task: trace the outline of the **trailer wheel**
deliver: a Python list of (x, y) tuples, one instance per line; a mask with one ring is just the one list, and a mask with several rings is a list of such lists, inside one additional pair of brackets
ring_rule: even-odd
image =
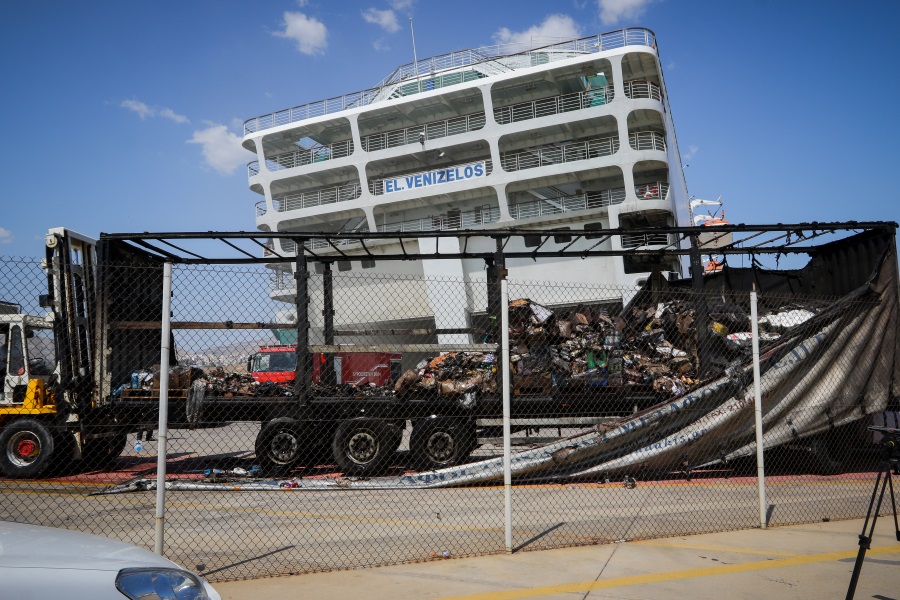
[(840, 473), (849, 452), (849, 445), (847, 440), (841, 440), (833, 435), (823, 435), (809, 440), (809, 449), (812, 469), (815, 473), (823, 475), (832, 475)]
[(32, 478), (40, 476), (51, 464), (51, 459), (54, 453), (54, 438), (49, 429), (44, 423), (31, 419), (21, 419), (8, 424), (0, 433), (0, 472), (10, 478)]
[(387, 460), (394, 452), (398, 444), (396, 428), (381, 420), (369, 418), (359, 418), (342, 422), (335, 433), (332, 449), (334, 458), (339, 467), (348, 475), (368, 475), (383, 467)]
[(82, 451), (82, 459), (86, 468), (96, 470), (101, 470), (110, 466), (113, 461), (119, 457), (127, 444), (127, 435), (122, 433), (109, 437), (99, 438), (92, 440), (86, 444)]
[(256, 458), (264, 472), (273, 475), (285, 475), (301, 462), (305, 454), (305, 443), (302, 426), (294, 419), (287, 417), (281, 417), (272, 420), (263, 425), (257, 437), (255, 445)]
[(468, 420), (439, 416), (432, 416), (418, 422), (412, 431), (410, 446), (414, 459), (425, 469), (436, 469), (453, 466), (460, 463), (471, 453), (475, 446), (475, 434), (472, 422)]

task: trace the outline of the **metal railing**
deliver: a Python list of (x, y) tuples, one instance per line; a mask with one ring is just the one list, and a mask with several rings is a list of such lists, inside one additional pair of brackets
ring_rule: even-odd
[(627, 28), (592, 36), (550, 44), (539, 48), (527, 43), (505, 44), (453, 52), (439, 55), (401, 66), (372, 88), (298, 106), (251, 118), (244, 122), (244, 135), (290, 123), (366, 105), (387, 99), (390, 94), (385, 93), (385, 89), (410, 79), (477, 64), (484, 64), (489, 67), (484, 71), (507, 71), (562, 60), (576, 54), (596, 53), (630, 45), (656, 47), (655, 35), (650, 30), (643, 28)]
[(675, 237), (665, 233), (641, 234), (623, 234), (621, 236), (621, 242), (623, 249), (631, 249), (646, 246), (667, 246), (676, 242)]
[(506, 171), (514, 171), (595, 158), (615, 154), (619, 148), (619, 142), (617, 137), (608, 137), (584, 141), (521, 151), (514, 153), (506, 153), (501, 155), (501, 166)]
[(389, 177), (369, 181), (369, 189), (371, 194), (376, 195), (381, 195), (385, 193), (384, 188), (384, 182), (388, 180), (404, 177), (414, 177), (421, 174), (430, 173), (441, 169), (462, 168), (479, 163), (485, 163), (485, 176), (490, 175), (492, 171), (492, 161), (488, 159), (475, 161), (460, 164), (448, 165), (444, 167), (429, 169), (425, 171), (419, 171), (411, 173), (405, 173), (399, 174)]
[(539, 99), (494, 109), (494, 117), (500, 125), (537, 118), (609, 104), (615, 98), (612, 85), (591, 90)]
[(669, 184), (665, 182), (650, 182), (635, 186), (635, 193), (639, 199), (648, 200), (660, 200), (668, 198)]
[(361, 138), (361, 146), (363, 150), (371, 152), (420, 142), (420, 135), (424, 135), (425, 140), (436, 139), (469, 132), (483, 128), (485, 124), (485, 112), (480, 112), (449, 119), (369, 135)]
[(321, 205), (354, 200), (361, 196), (361, 186), (357, 183), (348, 184), (285, 196), (273, 199), (274, 207), (277, 212), (283, 212), (308, 208)]
[(589, 192), (579, 195), (549, 198), (512, 204), (509, 207), (512, 219), (525, 219), (543, 216), (601, 208), (624, 202), (626, 196), (624, 188), (613, 188), (595, 192)]
[(262, 200), (256, 203), (256, 217), (266, 214), (267, 210), (266, 201)]
[(662, 101), (662, 94), (659, 86), (652, 82), (648, 81), (633, 80), (624, 82), (624, 89), (626, 97), (630, 99), (652, 99)]
[[(318, 145), (272, 156), (266, 158), (266, 166), (269, 171), (275, 171), (308, 165), (346, 157), (352, 154), (354, 146), (352, 140), (345, 140), (326, 145)], [(248, 172), (250, 176), (258, 175), (259, 171), (258, 161), (253, 161), (248, 166)]]
[(629, 134), (629, 142), (633, 150), (655, 150), (666, 151), (666, 147), (665, 134), (653, 131), (647, 131), (645, 132), (637, 132)]
[[(304, 242), (304, 247), (311, 250), (327, 248), (332, 248), (332, 244), (323, 239), (313, 239)], [(296, 244), (293, 240), (283, 239), (281, 241), (282, 252), (289, 255), (296, 253)], [(342, 239), (344, 240), (333, 240), (334, 246), (342, 247), (360, 244), (358, 240)], [(363, 233), (368, 231), (368, 227), (352, 230), (342, 230), (335, 233), (341, 233), (356, 232)]]
[(439, 231), (458, 229), (466, 229), (496, 222), (500, 219), (500, 211), (498, 207), (488, 206), (469, 211), (450, 213), (394, 223), (383, 224), (378, 226), (378, 231), (383, 232)]

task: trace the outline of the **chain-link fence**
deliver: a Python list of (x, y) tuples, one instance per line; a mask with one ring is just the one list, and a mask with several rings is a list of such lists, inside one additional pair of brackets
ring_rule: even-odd
[[(134, 265), (123, 257), (106, 257), (94, 284), (82, 287), (91, 265), (73, 264), (70, 275), (56, 279), (36, 261), (5, 258), (0, 265), (0, 340), (3, 395), (0, 407), (0, 518), (92, 532), (153, 548), (158, 458), (165, 458), (165, 555), (216, 580), (257, 577), (726, 530), (864, 516), (880, 452), (866, 425), (896, 415), (897, 284), (863, 288), (841, 297), (742, 291), (699, 292), (658, 281), (641, 289), (508, 280), (488, 271), (480, 280), (333, 271), (334, 264), (310, 268), (308, 276), (256, 266), (173, 266), (171, 277), (171, 337), (162, 344), (167, 271), (163, 264)], [(762, 489), (756, 446), (756, 384), (759, 388), (765, 469)], [(167, 397), (168, 427), (159, 430), (160, 397)], [(754, 377), (754, 342), (758, 342), (759, 378)], [(162, 347), (169, 349), (169, 366), (160, 369)]]

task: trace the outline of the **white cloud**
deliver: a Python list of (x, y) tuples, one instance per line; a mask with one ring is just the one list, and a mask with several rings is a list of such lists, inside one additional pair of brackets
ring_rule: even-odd
[(541, 24), (533, 26), (521, 32), (514, 32), (504, 26), (494, 34), (494, 39), (500, 43), (532, 43), (539, 44), (543, 42), (549, 43), (552, 41), (543, 38), (558, 38), (571, 39), (580, 37), (580, 32), (572, 17), (562, 14), (556, 14), (547, 16)]
[(193, 137), (185, 143), (202, 144), (202, 153), (207, 164), (222, 175), (229, 175), (246, 162), (249, 155), (241, 146), (241, 138), (230, 131), (224, 124), (209, 123), (206, 129), (194, 131)]
[(400, 29), (396, 16), (393, 10), (379, 10), (375, 8), (369, 8), (361, 12), (366, 22), (378, 25), (386, 31), (393, 33)]
[(600, 19), (604, 25), (611, 25), (616, 24), (621, 20), (635, 21), (645, 14), (648, 5), (656, 0), (598, 0), (598, 4), (600, 11)]
[(0, 244), (6, 244), (10, 243), (14, 240), (12, 233), (8, 230), (4, 228), (0, 227)]
[(308, 4), (308, 0), (297, 0), (296, 2), (297, 6), (302, 8), (307, 6)]
[(323, 54), (327, 46), (327, 29), (324, 24), (313, 17), (308, 17), (302, 13), (296, 12), (284, 12), (284, 30), (273, 32), (274, 36), (287, 38), (295, 41), (299, 52), (309, 55)]
[(373, 42), (373, 48), (377, 51), (381, 52), (390, 50), (390, 46), (382, 39), (378, 39)]
[(411, 8), (416, 0), (389, 0), (388, 4), (395, 10), (399, 11)]
[(682, 154), (682, 163), (693, 159), (699, 151), (699, 147), (691, 145), (687, 153)]
[(181, 115), (166, 107), (161, 108), (149, 106), (145, 103), (137, 100), (129, 99), (121, 102), (120, 106), (136, 113), (142, 120), (148, 118), (159, 117), (168, 119), (178, 123), (188, 123), (189, 119), (185, 116)]
[(144, 103), (136, 100), (123, 100), (120, 105), (122, 107), (131, 110), (137, 114), (138, 114), (141, 119), (145, 119), (149, 116), (153, 116), (154, 112), (151, 108)]

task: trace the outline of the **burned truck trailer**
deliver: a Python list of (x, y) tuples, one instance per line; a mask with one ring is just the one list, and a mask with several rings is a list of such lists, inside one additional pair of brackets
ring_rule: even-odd
[[(283, 256), (271, 250), (264, 259), (236, 256), (211, 259), (172, 250), (192, 239), (209, 239), (211, 234), (124, 234), (107, 236), (107, 242), (141, 246), (159, 260), (192, 264), (243, 264), (280, 262), (292, 267), (296, 283), (297, 379), (279, 398), (255, 398), (246, 409), (263, 424), (255, 444), (258, 463), (271, 472), (283, 473), (300, 464), (335, 464), (347, 475), (367, 475), (378, 472), (407, 438), (412, 461), (422, 469), (445, 469), (466, 461), (476, 446), (498, 442), (503, 427), (502, 372), (509, 364), (511, 428), (524, 444), (541, 444), (586, 427), (603, 432), (631, 419), (654, 414), (699, 390), (717, 389), (716, 397), (744, 382), (733, 378), (749, 364), (749, 292), (755, 288), (763, 298), (761, 345), (766, 369), (823, 331), (859, 335), (877, 321), (879, 363), (891, 366), (870, 372), (866, 382), (853, 388), (859, 398), (847, 399), (841, 389), (819, 390), (816, 402), (825, 405), (824, 429), (820, 422), (792, 428), (792, 441), (827, 450), (829, 429), (861, 423), (867, 415), (893, 407), (898, 396), (896, 223), (815, 224), (670, 228), (670, 246), (654, 249), (610, 250), (609, 238), (643, 232), (616, 230), (569, 231), (562, 240), (558, 231), (477, 230), (448, 232), (329, 234), (264, 234), (289, 238), (302, 253)], [(369, 260), (433, 260), (443, 258), (483, 259), (487, 270), (485, 315), (471, 315), (470, 327), (459, 329), (378, 329), (381, 337), (400, 336), (400, 343), (345, 344), (339, 338), (372, 330), (339, 330), (334, 321), (332, 266), (360, 255)], [(607, 298), (560, 306), (509, 297), (509, 346), (501, 346), (502, 296), (507, 260), (551, 256), (599, 256), (628, 253), (645, 262), (669, 266), (674, 256), (698, 262), (704, 248), (699, 235), (713, 236), (731, 233), (729, 245), (716, 247), (715, 253), (725, 257), (723, 270), (707, 277), (696, 267), (688, 281), (655, 274), (641, 290), (624, 295), (618, 305)], [(422, 356), (391, 385), (352, 387), (312, 382), (313, 355), (330, 360), (341, 352), (392, 352)], [(309, 274), (321, 263), (325, 343), (311, 343)], [(808, 264), (796, 270), (762, 269), (754, 259), (766, 255), (809, 255)], [(420, 253), (416, 241), (420, 236), (460, 238), (458, 253)], [(857, 356), (830, 343), (826, 361), (814, 354), (805, 367), (823, 372)], [(879, 307), (869, 321), (848, 319), (846, 308), (855, 301)], [(468, 343), (403, 343), (411, 336), (426, 334), (439, 341), (442, 336), (471, 335)], [(263, 245), (257, 233), (213, 235), (235, 247), (242, 241)], [(328, 256), (314, 251), (316, 239), (338, 250)], [(734, 269), (727, 262), (743, 256), (752, 266)], [(400, 251), (369, 248), (378, 242), (399, 245)], [(339, 250), (352, 242), (362, 249), (352, 256)], [(823, 245), (814, 242), (832, 235), (849, 236)], [(528, 238), (524, 251), (511, 241)], [(791, 415), (778, 425), (791, 429)], [(721, 443), (715, 453), (729, 455)], [(219, 400), (207, 398), (211, 410)]]
[[(123, 449), (126, 434), (155, 428), (162, 394), (167, 402), (170, 428), (214, 427), (241, 420), (262, 423), (255, 445), (258, 463), (271, 473), (284, 474), (300, 464), (335, 464), (347, 475), (376, 474), (404, 443), (417, 467), (430, 470), (461, 468), (477, 445), (498, 443), (503, 426), (503, 372), (509, 364), (511, 427), (523, 444), (546, 443), (580, 429), (615, 433), (622, 423), (657, 422), (655, 433), (639, 443), (662, 439), (680, 420), (671, 414), (663, 427), (655, 419), (685, 399), (714, 388), (720, 396), (737, 385), (732, 379), (748, 362), (746, 293), (755, 287), (763, 297), (765, 317), (773, 321), (761, 337), (766, 364), (775, 364), (796, 340), (821, 330), (863, 329), (859, 320), (840, 320), (840, 302), (863, 299), (878, 306), (879, 350), (892, 367), (871, 373), (852, 409), (831, 411), (824, 430), (819, 423), (795, 430), (794, 438), (820, 448), (830, 429), (862, 422), (868, 414), (890, 408), (898, 396), (896, 223), (703, 227), (703, 234), (734, 233), (736, 242), (715, 252), (726, 257), (726, 266), (718, 274), (678, 281), (659, 273), (615, 303), (605, 297), (566, 305), (508, 298), (509, 346), (501, 345), (502, 290), (507, 260), (551, 256), (585, 257), (629, 253), (646, 262), (669, 265), (674, 257), (700, 259), (699, 228), (671, 228), (667, 239), (678, 240), (666, 248), (611, 250), (606, 240), (636, 231), (600, 230), (567, 233), (567, 242), (555, 244), (560, 232), (489, 230), (396, 234), (287, 234), (231, 233), (103, 234), (94, 247), (83, 237), (61, 229), (50, 233), (47, 252), (48, 296), (56, 339), (57, 368), (40, 407), (46, 414), (28, 417), (45, 428), (35, 435), (62, 458), (112, 459)], [(159, 368), (165, 264), (226, 265), (281, 263), (291, 266), (296, 278), (296, 379), (288, 384), (253, 383), (249, 373), (213, 373), (180, 363), (173, 333), (169, 365)], [(340, 343), (349, 336), (374, 332), (337, 328), (330, 294), (333, 265), (352, 258), (339, 250), (350, 240), (371, 260), (431, 260), (445, 257), (483, 259), (487, 269), (485, 314), (472, 316), (469, 328), (379, 328), (380, 342), (369, 344)], [(410, 368), (386, 385), (347, 386), (329, 379), (336, 355), (368, 352), (402, 355)], [(808, 253), (809, 264), (793, 271), (730, 268), (728, 257)], [(262, 330), (285, 325), (241, 319), (241, 305), (233, 305), (231, 321), (170, 321), (171, 330)], [(311, 343), (309, 277), (315, 264), (322, 264), (324, 344)], [(415, 240), (420, 237), (459, 237), (461, 251), (451, 254), (417, 252)], [(240, 246), (262, 249), (273, 235), (288, 238), (305, 250), (296, 255), (256, 255)], [(52, 460), (28, 456), (3, 470), (8, 477), (37, 477)], [(153, 378), (129, 386), (136, 371), (171, 370), (167, 395)], [(198, 240), (223, 242), (229, 253), (208, 257), (187, 245)], [(811, 245), (807, 239), (862, 231), (826, 245)], [(399, 242), (400, 252), (372, 251), (366, 243)], [(13, 405), (2, 415), (4, 431), (21, 419)], [(308, 249), (323, 239), (339, 251), (326, 256)], [(467, 344), (421, 341), (469, 335)], [(531, 249), (513, 251), (511, 240), (528, 237)], [(795, 329), (783, 323), (789, 311), (802, 311)], [(729, 455), (727, 444), (718, 444), (715, 456)], [(814, 356), (811, 369), (829, 368)], [(318, 365), (325, 375), (316, 382), (312, 375)], [(740, 239), (756, 239), (752, 248)], [(398, 335), (400, 343), (383, 342)]]

